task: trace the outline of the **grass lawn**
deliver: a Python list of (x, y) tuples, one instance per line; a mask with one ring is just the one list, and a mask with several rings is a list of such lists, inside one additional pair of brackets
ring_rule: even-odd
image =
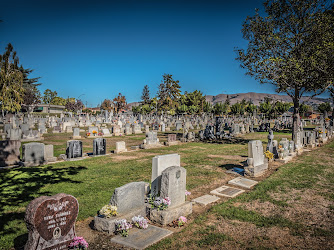
[(201, 248), (210, 249), (279, 249), (283, 248), (290, 249), (296, 248), (301, 249), (333, 249), (334, 243), (334, 164), (333, 160), (334, 152), (334, 141), (311, 152), (305, 153), (293, 162), (281, 166), (277, 172), (261, 182), (251, 191), (222, 203), (213, 206), (206, 212), (198, 216), (192, 217), (190, 222), (185, 229), (171, 237), (164, 239), (149, 249), (197, 249)]
[[(42, 195), (53, 195), (59, 193), (65, 193), (70, 194), (77, 198), (80, 206), (78, 221), (94, 216), (101, 207), (109, 202), (115, 188), (133, 181), (150, 181), (152, 156), (164, 154), (177, 153), (181, 154), (181, 165), (187, 169), (187, 189), (192, 192), (191, 198), (204, 191), (210, 192), (210, 185), (221, 182), (230, 177), (225, 173), (225, 169), (235, 166), (240, 166), (247, 157), (247, 141), (254, 139), (259, 139), (266, 143), (268, 133), (255, 133), (246, 135), (236, 144), (190, 143), (155, 149), (135, 151), (122, 154), (92, 158), (80, 161), (64, 162), (37, 167), (22, 167), (0, 171), (1, 182), (0, 187), (0, 249), (9, 249), (22, 246), (27, 239), (27, 231), (24, 221), (25, 208), (33, 199)], [(308, 230), (313, 227), (283, 216), (285, 209), (292, 208), (290, 197), (283, 198), (278, 195), (286, 195), (288, 190), (298, 193), (299, 201), (304, 201), (303, 190), (314, 189), (322, 177), (324, 186), (317, 194), (329, 203), (333, 201), (333, 189), (328, 183), (333, 182), (333, 163), (328, 155), (333, 154), (333, 143), (299, 158), (296, 162), (281, 167), (279, 171), (266, 180), (262, 182), (251, 192), (213, 207), (210, 211), (196, 217), (184, 230), (154, 246), (154, 248), (187, 248), (190, 243), (181, 239), (192, 239), (191, 248), (219, 248), (219, 243), (233, 242), (239, 246), (248, 243), (239, 238), (235, 240), (235, 235), (227, 233), (221, 227), (222, 222), (227, 221), (254, 224), (256, 228), (264, 228), (276, 227), (291, 230), (300, 235), (302, 226)], [(59, 147), (55, 156), (65, 152), (65, 145), (70, 134), (46, 135), (44, 143), (49, 144), (57, 143)], [(128, 145), (138, 145), (145, 135), (106, 138), (109, 151), (117, 141), (125, 140)], [(271, 204), (281, 213), (269, 217), (262, 213), (261, 209), (252, 209), (262, 203)], [(86, 152), (92, 152), (92, 139), (83, 139)], [(327, 227), (322, 228), (317, 226), (314, 233), (324, 235), (330, 234)], [(287, 133), (274, 133), (277, 140), (284, 137), (290, 139), (291, 135)], [(166, 136), (160, 135), (162, 142)], [(334, 206), (331, 205), (331, 214)]]

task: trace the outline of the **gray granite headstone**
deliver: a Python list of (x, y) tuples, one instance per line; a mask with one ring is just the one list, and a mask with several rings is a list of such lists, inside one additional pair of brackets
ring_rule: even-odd
[(173, 166), (166, 169), (162, 172), (161, 179), (161, 186), (160, 197), (169, 197), (171, 201), (171, 205), (168, 207), (175, 207), (184, 203), (185, 203), (186, 180), (186, 169), (182, 167), (177, 166)]
[(45, 148), (44, 150), (45, 145), (43, 143), (39, 143), (33, 142), (32, 143), (28, 143), (23, 145), (22, 148), (23, 161), (25, 165), (26, 164), (32, 166), (36, 166), (41, 165), (45, 162), (44, 153)]
[(67, 158), (70, 159), (75, 158), (82, 157), (82, 141), (76, 140), (69, 140), (71, 141), (67, 141), (67, 151), (66, 149)]
[(102, 138), (97, 138), (93, 140), (93, 154), (96, 155), (105, 155), (106, 153), (106, 139)]
[(13, 165), (19, 163), (20, 159), (20, 153), (21, 141), (19, 140), (3, 140), (5, 141), (0, 141), (0, 167), (8, 166)]
[(75, 137), (79, 137), (80, 135), (80, 129), (78, 128), (73, 128), (73, 136)]
[(176, 154), (166, 154), (168, 155), (163, 155), (155, 156), (152, 160), (152, 166), (151, 187), (151, 193), (152, 195), (156, 195), (160, 192), (161, 180), (161, 175), (163, 171), (169, 167), (174, 166), (180, 166), (180, 155)]
[(146, 183), (144, 182), (132, 182), (115, 189), (110, 201), (109, 204), (116, 206), (117, 206), (117, 211), (121, 214), (125, 214), (142, 207), (145, 206), (145, 200), (146, 196), (145, 195), (145, 191)]

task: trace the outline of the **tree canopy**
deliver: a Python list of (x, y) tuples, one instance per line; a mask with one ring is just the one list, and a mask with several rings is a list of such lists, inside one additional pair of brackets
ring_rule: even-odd
[(334, 29), (333, 8), (333, 4), (328, 0), (268, 0), (264, 2), (264, 6), (267, 16), (261, 17), (257, 10), (254, 16), (247, 17), (243, 25), (242, 31), (244, 39), (248, 40), (248, 46), (246, 51), (242, 49), (236, 49), (238, 55), (237, 60), (241, 61), (241, 67), (247, 70), (246, 74), (251, 76), (263, 83), (269, 83), (275, 85), (277, 93), (283, 92), (287, 94), (292, 98), (294, 106), (294, 121), (293, 138), (295, 138), (299, 128), (299, 114), (300, 98), (307, 93), (312, 93), (311, 97), (324, 92), (333, 82)]
[(16, 112), (20, 110), (23, 99), (24, 90), (23, 85), (23, 75), (18, 66), (19, 60), (14, 50), (12, 45), (9, 43), (4, 54), (0, 56), (0, 102), (2, 111), (12, 112)]
[(143, 103), (144, 104), (148, 104), (150, 101), (150, 94), (148, 85), (145, 85), (143, 89), (141, 99)]

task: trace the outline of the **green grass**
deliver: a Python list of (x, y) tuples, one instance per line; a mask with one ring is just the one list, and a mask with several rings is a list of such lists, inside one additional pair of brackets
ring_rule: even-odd
[[(189, 226), (191, 233), (185, 230), (179, 235), (166, 239), (166, 243), (162, 241), (153, 246), (152, 249), (174, 249), (178, 241), (183, 238), (197, 239), (193, 242), (189, 242), (188, 248), (207, 248), (216, 247), (225, 241), (232, 241), (238, 248), (257, 249), (269, 249), (260, 243), (270, 241), (270, 237), (254, 236), (255, 239), (250, 242), (243, 242), (235, 238), (234, 235), (229, 235), (223, 232), (218, 232), (217, 225), (219, 225), (221, 220), (227, 220), (232, 224), (237, 223), (250, 223), (259, 228), (268, 228), (273, 227), (288, 228), (290, 235), (305, 238), (308, 233), (312, 237), (326, 237), (324, 239), (333, 241), (334, 237), (334, 233), (332, 229), (325, 229), (317, 225), (311, 225), (306, 221), (297, 221), (284, 217), (282, 212), (286, 209), (294, 206), (294, 201), (300, 201), (302, 196), (297, 196), (291, 201), (286, 200), (285, 194), (289, 194), (292, 190), (296, 190), (302, 193), (311, 190), (322, 196), (329, 201), (333, 201), (334, 184), (334, 175), (332, 159), (334, 151), (334, 141), (317, 150), (302, 156), (292, 163), (282, 165), (277, 172), (261, 182), (250, 192), (245, 193), (237, 197), (214, 206), (207, 212), (204, 215), (196, 217)], [(275, 212), (268, 215), (264, 215), (259, 212), (246, 209), (245, 205), (252, 201), (261, 202), (269, 202), (277, 206)], [(329, 204), (329, 209), (330, 213), (334, 214), (334, 206)], [(209, 220), (210, 215), (216, 218), (216, 223), (212, 226), (212, 219)], [(278, 194), (273, 198), (272, 193)], [(272, 248), (276, 248), (274, 244)]]
[[(247, 157), (247, 141), (254, 139), (259, 139), (266, 143), (267, 133), (255, 133), (245, 135), (239, 139), (238, 144), (190, 143), (153, 149), (130, 152), (123, 154), (123, 156), (135, 156), (139, 159), (118, 160), (112, 156), (97, 157), (79, 161), (65, 162), (38, 167), (21, 167), (0, 171), (0, 249), (8, 249), (22, 246), (27, 239), (27, 231), (24, 221), (25, 208), (33, 199), (42, 195), (53, 195), (59, 193), (71, 194), (78, 199), (80, 208), (78, 220), (82, 220), (94, 216), (101, 207), (109, 202), (115, 188), (134, 181), (150, 181), (152, 162), (153, 155), (176, 153), (181, 154), (181, 162), (187, 170), (187, 189), (191, 190), (205, 185), (225, 177), (224, 167), (242, 163), (237, 160), (229, 160), (222, 157), (210, 157), (210, 155), (221, 156), (226, 155)], [(209, 213), (215, 215), (219, 219), (224, 218), (250, 222), (258, 226), (266, 227), (277, 226), (290, 228), (299, 233), (299, 224), (281, 217), (265, 217), (257, 213), (233, 206), (234, 202), (246, 203), (254, 200), (269, 201), (283, 209), (289, 205), (285, 200), (274, 199), (270, 196), (270, 192), (284, 192), (292, 188), (301, 189), (313, 188), (319, 180), (320, 176), (326, 176), (325, 186), (331, 188), (334, 181), (334, 174), (326, 172), (328, 164), (323, 160), (315, 161), (313, 155), (304, 157), (296, 162), (281, 167), (279, 171), (263, 182), (259, 183), (254, 190), (213, 208)], [(154, 249), (177, 248), (187, 247), (188, 243), (182, 240), (183, 232), (195, 229), (196, 240), (192, 245), (196, 247), (205, 248), (216, 246), (225, 241), (234, 241), (231, 236), (215, 232), (207, 223), (209, 214), (204, 214), (199, 216), (181, 232), (170, 238), (165, 239), (151, 248)], [(45, 135), (45, 143), (54, 143), (55, 156), (64, 153), (66, 142), (69, 138), (66, 134)], [(116, 141), (126, 140), (127, 145), (137, 145), (143, 139), (143, 135), (107, 138), (108, 148), (112, 148)], [(92, 139), (83, 139), (85, 150), (90, 151), (92, 147)], [(313, 231), (315, 235), (328, 235), (326, 230), (317, 229)], [(327, 152), (333, 152), (334, 142), (322, 148)], [(291, 135), (283, 133), (275, 133), (275, 139), (284, 137), (291, 138)], [(324, 192), (322, 196), (334, 200), (333, 193)], [(196, 229), (205, 231), (200, 232)]]
[[(26, 206), (35, 198), (44, 195), (53, 195), (59, 193), (65, 193), (70, 194), (77, 198), (79, 202), (80, 208), (78, 220), (83, 220), (91, 216), (95, 216), (97, 211), (104, 205), (108, 203), (113, 193), (114, 189), (130, 182), (137, 181), (150, 181), (152, 162), (152, 156), (140, 155), (138, 160), (131, 159), (118, 161), (114, 160), (112, 156), (97, 157), (79, 161), (65, 162), (38, 167), (20, 167), (12, 169), (0, 171), (0, 177), (2, 181), (0, 185), (0, 249), (8, 249), (14, 246), (22, 246), (27, 238), (26, 234), (27, 230), (24, 222), (24, 215)], [(208, 155), (214, 152), (218, 154), (228, 149), (229, 145), (208, 144), (196, 143), (190, 143), (174, 146), (126, 153), (124, 156), (137, 156), (143, 153), (158, 155), (159, 154), (180, 153), (188, 173), (187, 182), (187, 187), (189, 190), (204, 185), (225, 175), (223, 172), (215, 172), (220, 168), (221, 162), (215, 159), (209, 161), (213, 168), (209, 169), (202, 167), (208, 164)], [(62, 152), (63, 145), (54, 145), (56, 155)], [(246, 146), (241, 145), (239, 151), (245, 154)], [(62, 134), (64, 144), (66, 143), (66, 136)], [(52, 137), (47, 139), (51, 141)]]

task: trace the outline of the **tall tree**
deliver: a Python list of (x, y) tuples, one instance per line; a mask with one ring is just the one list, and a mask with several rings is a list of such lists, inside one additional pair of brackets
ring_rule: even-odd
[(143, 89), (141, 98), (143, 103), (144, 104), (148, 104), (150, 101), (150, 94), (148, 85), (145, 85)]
[(322, 103), (318, 105), (318, 108), (317, 108), (320, 113), (330, 112), (331, 111), (331, 107), (329, 102), (324, 102), (326, 103)]
[(101, 109), (106, 110), (110, 112), (112, 110), (113, 106), (112, 101), (108, 99), (105, 99), (102, 103), (100, 107)]
[(118, 113), (123, 109), (125, 109), (127, 104), (126, 101), (125, 95), (124, 97), (120, 92), (119, 95), (113, 99), (115, 112)]
[(57, 105), (65, 106), (67, 102), (67, 100), (61, 97), (55, 96), (57, 97), (54, 97), (50, 103), (50, 104)]
[(3, 115), (5, 111), (10, 112), (16, 112), (20, 110), (23, 99), (24, 90), (23, 85), (23, 77), (22, 73), (18, 68), (19, 59), (18, 58), (15, 51), (13, 50), (13, 46), (9, 43), (4, 54), (0, 56), (0, 102), (2, 113)]
[(178, 105), (178, 101), (181, 95), (180, 85), (178, 80), (174, 80), (171, 74), (164, 74), (163, 76), (163, 80), (159, 86), (158, 91), (158, 101), (159, 101), (158, 105), (158, 109), (161, 110), (167, 111), (172, 109), (176, 109)]
[(50, 89), (46, 89), (44, 92), (43, 101), (45, 104), (50, 104), (55, 97), (57, 97), (57, 92), (55, 91), (51, 91)]
[(192, 112), (194, 112), (194, 110), (197, 110), (197, 112), (202, 111), (203, 112), (204, 105), (205, 101), (205, 97), (201, 91), (196, 90), (192, 92), (186, 94), (187, 103), (188, 107), (193, 106), (197, 107), (196, 109), (192, 108)]
[(23, 103), (31, 109), (37, 104), (41, 102), (41, 94), (38, 88), (37, 87), (41, 85), (41, 83), (37, 83), (40, 78), (41, 77), (29, 78), (29, 74), (33, 72), (33, 70), (31, 69), (26, 69), (21, 65), (18, 69), (22, 72), (23, 78), (23, 87), (25, 91), (23, 99)]
[(247, 69), (247, 74), (254, 77), (262, 83), (270, 83), (275, 86), (277, 92), (284, 92), (291, 97), (294, 105), (293, 124), (293, 139), (295, 139), (300, 128), (299, 110), (301, 97), (307, 93), (312, 93), (311, 97), (323, 93), (333, 81), (334, 30), (333, 5), (330, 0), (265, 0), (264, 7), (267, 17), (261, 17), (257, 10), (255, 16), (247, 17), (242, 30), (243, 36), (248, 42), (248, 47), (246, 51), (242, 49), (237, 49), (238, 56), (237, 58), (241, 63), (241, 67)]
[(84, 106), (81, 100), (75, 100), (74, 102), (72, 101), (67, 101), (66, 105), (65, 106), (65, 107), (68, 111), (77, 112), (82, 110)]

